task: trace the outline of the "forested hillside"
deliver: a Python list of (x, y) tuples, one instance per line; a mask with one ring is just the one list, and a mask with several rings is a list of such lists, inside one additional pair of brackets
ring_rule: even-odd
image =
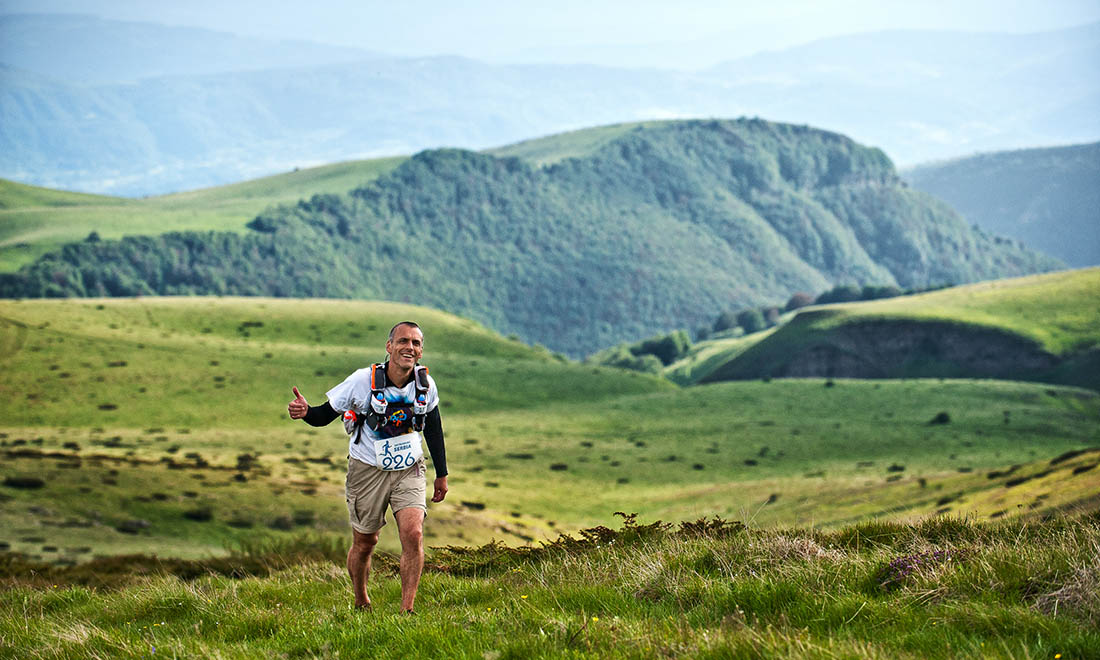
[(1054, 256), (1077, 268), (1100, 264), (1100, 142), (1090, 144), (990, 153), (946, 162), (924, 165), (905, 172), (904, 176), (915, 187), (947, 201), (968, 220), (991, 232), (1019, 239), (1030, 247)]
[(9, 297), (102, 296), (200, 293), (385, 299), (416, 302), (477, 319), (496, 330), (575, 355), (668, 329), (697, 327), (725, 309), (781, 301), (796, 291), (822, 291), (837, 283), (886, 284), (908, 287), (975, 281), (1050, 270), (1061, 265), (1016, 243), (977, 232), (945, 204), (902, 185), (886, 154), (830, 132), (756, 120), (644, 123), (597, 141), (571, 140), (587, 147), (541, 167), (524, 160), (457, 150), (424, 151), (378, 179), (344, 195), (322, 195), (262, 214), (249, 224), (249, 234), (179, 233), (72, 244), (0, 279), (0, 294)]

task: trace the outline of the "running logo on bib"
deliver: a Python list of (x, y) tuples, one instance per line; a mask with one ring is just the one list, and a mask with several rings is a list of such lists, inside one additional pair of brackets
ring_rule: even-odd
[(402, 470), (412, 466), (423, 457), (423, 451), (420, 433), (409, 433), (401, 436), (379, 439), (374, 441), (377, 467), (385, 471), (391, 471)]

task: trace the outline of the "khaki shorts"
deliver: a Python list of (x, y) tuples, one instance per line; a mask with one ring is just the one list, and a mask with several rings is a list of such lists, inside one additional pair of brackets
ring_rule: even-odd
[(345, 492), (351, 527), (357, 532), (368, 534), (376, 533), (386, 524), (385, 513), (387, 506), (396, 514), (400, 510), (412, 507), (418, 508), (426, 514), (426, 470), (423, 458), (411, 467), (398, 471), (385, 471), (349, 457)]

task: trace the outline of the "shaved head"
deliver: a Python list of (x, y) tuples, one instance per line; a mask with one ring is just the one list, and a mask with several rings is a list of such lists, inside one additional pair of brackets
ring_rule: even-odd
[(398, 328), (405, 326), (420, 329), (420, 326), (416, 322), (410, 321), (403, 321), (394, 325), (391, 329), (388, 336), (388, 340), (392, 341)]

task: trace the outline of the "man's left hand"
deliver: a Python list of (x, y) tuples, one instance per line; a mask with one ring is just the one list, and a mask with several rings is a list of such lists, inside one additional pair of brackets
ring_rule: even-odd
[(447, 476), (435, 478), (434, 485), (434, 493), (431, 502), (440, 502), (444, 500), (448, 491)]

